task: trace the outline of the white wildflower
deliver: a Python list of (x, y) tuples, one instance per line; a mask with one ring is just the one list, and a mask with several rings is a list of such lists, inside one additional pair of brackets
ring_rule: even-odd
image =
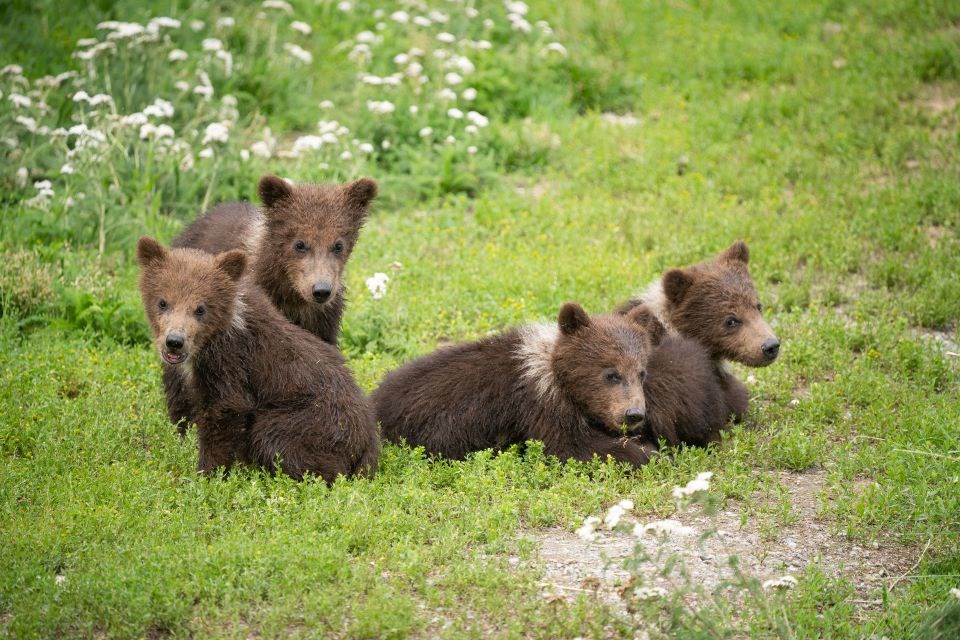
[(194, 20), (190, 22), (190, 29), (195, 32), (198, 32), (204, 29), (205, 25), (204, 21), (200, 20)]
[(464, 130), (465, 132), (470, 135), (475, 135), (479, 133), (479, 129), (476, 125), (470, 124), (466, 126), (465, 125)]
[(444, 143), (448, 145), (452, 145), (456, 143), (456, 139), (453, 135), (449, 135), (444, 139)]
[(408, 109), (409, 113), (413, 115), (415, 115), (419, 112), (419, 108), (418, 105), (410, 105)]
[(143, 34), (146, 30), (144, 26), (137, 23), (119, 22), (111, 22), (113, 30), (106, 36), (108, 40), (114, 40), (131, 38)]
[(423, 27), (427, 27), (431, 26), (432, 22), (429, 18), (422, 16), (415, 16), (412, 20), (415, 25)]
[(391, 148), (391, 142), (388, 140), (384, 139), (381, 143), (381, 145), (382, 149), (387, 150)]
[(374, 153), (374, 148), (373, 144), (369, 143), (361, 143), (358, 147), (361, 152), (368, 154)]
[(436, 39), (441, 42), (448, 44), (450, 44), (456, 41), (456, 37), (452, 34), (448, 32), (441, 32), (437, 34)]
[(960, 588), (951, 588), (949, 592), (951, 596), (955, 597), (956, 599), (960, 600)]
[(178, 29), (181, 27), (181, 21), (173, 18), (161, 16), (153, 18), (147, 23), (147, 29), (152, 32), (158, 32), (161, 28)]
[(33, 185), (37, 192), (36, 197), (40, 199), (46, 199), (54, 197), (54, 192), (52, 188), (52, 184), (49, 180), (35, 181)]
[(202, 145), (207, 145), (211, 142), (215, 142), (226, 143), (229, 138), (229, 129), (227, 123), (221, 122), (215, 122), (208, 125), (205, 130), (201, 143)]
[(350, 160), (353, 158), (353, 154), (349, 150), (345, 150), (340, 154), (340, 158), (343, 160)]
[(173, 116), (175, 112), (174, 105), (170, 102), (161, 98), (156, 98), (153, 103), (144, 109), (142, 114), (149, 117), (165, 118), (169, 118)]
[(228, 51), (224, 50), (220, 50), (215, 53), (215, 57), (221, 60), (224, 64), (224, 72), (226, 76), (232, 75), (233, 59), (233, 55)]
[(29, 178), (29, 170), (25, 167), (20, 167), (16, 173), (16, 184), (18, 188), (23, 188), (27, 185)]
[(472, 101), (476, 99), (477, 95), (477, 90), (474, 88), (466, 88), (461, 94), (462, 98), (467, 101)]
[(478, 152), (478, 148), (476, 146), (472, 145), (467, 147), (467, 151), (469, 155), (474, 155)]
[(261, 5), (263, 9), (270, 9), (279, 10), (291, 15), (294, 13), (293, 6), (284, 0), (264, 0)]
[(679, 537), (690, 536), (694, 534), (695, 530), (691, 527), (684, 525), (678, 521), (670, 519), (650, 522), (646, 524), (637, 523), (633, 529), (633, 535), (637, 537), (641, 537), (645, 535), (654, 535), (664, 537), (670, 537), (675, 536)]
[(449, 101), (456, 100), (457, 94), (453, 90), (448, 88), (444, 88), (437, 93), (438, 98), (442, 100)]
[(208, 159), (214, 157), (214, 150), (210, 147), (206, 147), (198, 153), (198, 157), (205, 159)]
[(795, 577), (789, 575), (785, 575), (778, 578), (768, 579), (761, 584), (764, 589), (791, 589), (797, 586), (798, 582)]
[(25, 116), (16, 116), (15, 121), (20, 124), (30, 132), (33, 133), (37, 131), (37, 123), (35, 119), (31, 117)]
[(411, 57), (422, 57), (425, 55), (425, 51), (418, 47), (411, 47), (408, 52)]
[(508, 17), (512, 18), (511, 23), (513, 30), (522, 32), (523, 33), (531, 33), (532, 27), (528, 21), (521, 17), (516, 14), (510, 14)]
[(60, 173), (66, 175), (73, 174), (75, 173), (75, 169), (72, 164), (68, 163), (64, 163), (60, 169)]
[(487, 40), (480, 40), (474, 43), (475, 48), (481, 50), (488, 50), (492, 49), (492, 43)]
[(688, 483), (685, 487), (675, 487), (672, 493), (674, 498), (681, 499), (701, 491), (705, 491), (709, 490), (709, 481), (712, 477), (712, 472), (702, 472), (696, 476), (696, 478)]
[(302, 21), (294, 21), (290, 23), (290, 28), (304, 35), (308, 35), (313, 31), (310, 25)]
[(464, 117), (464, 113), (459, 109), (455, 108), (451, 108), (447, 110), (447, 114), (450, 118), (457, 119), (461, 119)]
[(32, 106), (32, 100), (27, 96), (17, 93), (9, 93), (8, 100), (13, 103), (14, 106), (18, 108), (28, 108)]
[(583, 525), (574, 532), (582, 539), (588, 542), (592, 542), (597, 539), (596, 528), (601, 522), (599, 518), (595, 516), (590, 516), (585, 519)]
[(178, 91), (185, 92), (190, 90), (190, 85), (187, 81), (179, 80), (174, 83), (174, 86)]
[(374, 275), (366, 279), (365, 283), (373, 298), (376, 300), (382, 299), (386, 295), (387, 285), (390, 279), (384, 272), (376, 272)]
[(313, 55), (305, 49), (293, 43), (285, 43), (283, 48), (296, 59), (305, 64), (310, 64), (313, 60)]
[(355, 45), (348, 55), (348, 59), (354, 62), (364, 62), (370, 60), (372, 57), (370, 46), (364, 43), (360, 43)]
[(405, 65), (410, 62), (410, 58), (409, 54), (405, 53), (399, 53), (393, 57), (393, 62), (398, 65)]
[(175, 62), (183, 61), (188, 59), (188, 53), (181, 49), (174, 49), (169, 52), (167, 57), (168, 61)]
[(454, 55), (449, 59), (445, 65), (448, 68), (455, 68), (464, 74), (472, 74), (475, 70), (475, 66), (466, 56)]
[(228, 16), (220, 17), (215, 24), (217, 29), (229, 29), (235, 27), (235, 18)]
[(293, 145), (293, 152), (298, 155), (306, 151), (315, 151), (319, 149), (323, 146), (324, 142), (320, 136), (312, 135), (305, 135), (297, 138)]
[(629, 500), (623, 500), (618, 503), (610, 507), (610, 508), (604, 518), (604, 523), (607, 528), (612, 529), (619, 523), (623, 515), (633, 508), (633, 502)]
[(466, 116), (468, 120), (469, 120), (478, 127), (483, 128), (487, 127), (489, 123), (489, 119), (485, 116), (473, 110), (467, 112)]
[(400, 10), (394, 12), (390, 15), (390, 19), (402, 24), (406, 24), (410, 19), (409, 14), (405, 11)]
[(361, 83), (376, 86), (383, 85), (383, 78), (380, 77), (373, 74), (362, 74), (360, 78)]
[(352, 3), (346, 0), (341, 0), (337, 5), (338, 9), (343, 12), (349, 12), (352, 8)]
[(205, 38), (202, 42), (202, 51), (213, 52), (218, 51), (223, 49), (223, 44), (221, 40), (217, 38)]
[(790, 406), (797, 406), (800, 404), (800, 400), (796, 398), (793, 398), (789, 403)]
[(467, 7), (465, 10), (465, 15), (469, 18), (475, 18), (479, 16), (479, 12), (476, 8), (472, 7)]
[(421, 138), (426, 138), (431, 136), (433, 132), (433, 128), (427, 126), (420, 129), (418, 133)]
[(378, 114), (388, 114), (393, 113), (395, 109), (395, 105), (388, 101), (380, 101), (368, 100), (366, 104), (369, 111)]
[(526, 15), (529, 9), (525, 3), (521, 1), (507, 1), (503, 4), (505, 4), (506, 12), (521, 15)]
[(423, 66), (418, 62), (413, 61), (408, 67), (406, 71), (407, 74), (412, 77), (416, 77), (421, 75), (423, 71)]
[(454, 72), (448, 72), (445, 76), (444, 80), (446, 84), (451, 85), (457, 85), (463, 82), (463, 78), (458, 74)]
[(334, 108), (334, 104), (331, 100), (327, 99), (325, 100), (324, 100), (319, 103), (319, 107), (322, 109), (327, 110)]
[(250, 152), (255, 156), (265, 159), (271, 158), (272, 154), (270, 146), (266, 141), (256, 141), (250, 147)]
[(23, 66), (16, 64), (9, 64), (0, 69), (0, 75), (12, 75), (19, 76), (23, 74)]
[(89, 94), (85, 90), (80, 90), (75, 92), (72, 98), (72, 102), (89, 102), (90, 98)]
[(564, 57), (568, 56), (567, 55), (567, 49), (561, 43), (553, 42), (546, 45), (544, 52), (555, 52), (559, 54)]
[(82, 60), (91, 60), (102, 52), (105, 51), (116, 51), (116, 45), (112, 42), (102, 42), (84, 51), (77, 51), (72, 55), (75, 57)]
[(378, 42), (378, 36), (372, 32), (368, 30), (364, 30), (356, 35), (356, 41), (359, 43), (364, 43), (369, 44)]

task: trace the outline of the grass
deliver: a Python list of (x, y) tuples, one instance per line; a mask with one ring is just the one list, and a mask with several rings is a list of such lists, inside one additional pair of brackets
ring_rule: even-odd
[[(793, 591), (718, 608), (711, 626), (663, 605), (645, 619), (662, 621), (651, 633), (690, 637), (933, 637), (958, 616), (948, 589), (960, 585), (959, 359), (954, 355), (960, 309), (960, 39), (955, 2), (844, 2), (684, 4), (531, 2), (528, 20), (548, 19), (555, 35), (511, 32), (500, 2), (476, 3), (482, 16), (497, 20), (490, 52), (475, 55), (476, 109), (491, 118), (469, 154), (467, 137), (445, 146), (446, 111), (429, 93), (419, 115), (377, 120), (363, 106), (382, 89), (356, 86), (356, 72), (336, 45), (379, 21), (363, 2), (344, 13), (333, 2), (297, 3), (294, 17), (314, 26), (296, 41), (315, 53), (311, 74), (279, 56), (290, 18), (272, 13), (265, 24), (254, 7), (233, 12), (237, 25), (221, 36), (234, 56), (234, 74), (211, 74), (216, 99), (207, 105), (176, 97), (175, 129), (196, 156), (205, 125), (221, 117), (223, 93), (238, 96), (230, 140), (190, 171), (137, 135), (114, 132), (101, 159), (68, 176), (58, 174), (66, 149), (54, 138), (27, 135), (14, 120), (7, 75), (0, 119), (18, 142), (1, 160), (0, 287), (0, 636), (75, 636), (632, 637), (644, 623), (589, 595), (560, 601), (542, 598), (534, 537), (541, 527), (577, 528), (583, 519), (626, 497), (640, 513), (669, 515), (671, 490), (705, 469), (714, 471), (713, 492), (774, 532), (794, 518), (773, 472), (820, 470), (826, 478), (820, 518), (834, 531), (863, 543), (894, 539), (919, 563), (872, 607), (855, 606), (852, 580), (806, 567)], [(165, 419), (158, 361), (148, 342), (135, 285), (132, 240), (146, 232), (168, 239), (210, 201), (253, 196), (257, 177), (268, 170), (306, 181), (374, 175), (384, 193), (348, 267), (352, 294), (341, 343), (363, 388), (371, 389), (386, 371), (444, 341), (469, 339), (522, 322), (552, 318), (564, 300), (579, 300), (589, 311), (608, 311), (668, 267), (702, 260), (739, 237), (750, 242), (752, 271), (771, 322), (784, 344), (782, 359), (766, 370), (735, 369), (756, 379), (749, 418), (719, 448), (681, 451), (634, 472), (611, 464), (560, 464), (534, 447), (457, 462), (430, 462), (417, 452), (388, 444), (377, 477), (327, 486), (242, 470), (221, 483), (196, 478), (194, 436), (180, 442)], [(144, 21), (168, 14), (185, 21), (175, 43), (194, 53), (208, 32), (192, 32), (185, 23), (227, 15), (218, 4), (100, 2), (83, 12), (44, 2), (0, 8), (0, 39), (30, 80), (84, 65), (69, 54), (104, 19)], [(340, 160), (341, 147), (295, 158), (238, 157), (270, 125), (280, 151), (333, 115), (361, 141), (393, 140), (391, 149)], [(96, 76), (113, 80), (119, 114), (142, 108), (197, 70), (159, 64), (139, 83), (120, 68)], [(368, 71), (386, 75), (393, 54), (431, 41), (388, 21)], [(86, 110), (50, 89), (48, 120), (67, 127)], [(463, 17), (459, 4), (436, 4), (453, 17), (445, 29), (479, 39), (484, 29)], [(385, 299), (372, 300), (362, 281), (376, 270), (391, 276)], [(27, 205), (41, 179), (51, 179), (56, 194), (47, 204)], [(541, 58), (538, 50), (552, 40), (565, 44), (567, 57)], [(605, 112), (634, 114), (634, 126), (610, 123)], [(391, 97), (404, 106), (417, 95), (403, 87)], [(429, 125), (439, 132), (425, 145), (417, 129)], [(132, 50), (117, 58), (134, 65), (143, 54)], [(18, 187), (16, 171), (28, 168), (29, 184)], [(332, 114), (316, 107), (325, 98), (339, 106)], [(788, 625), (765, 611), (787, 610)]]

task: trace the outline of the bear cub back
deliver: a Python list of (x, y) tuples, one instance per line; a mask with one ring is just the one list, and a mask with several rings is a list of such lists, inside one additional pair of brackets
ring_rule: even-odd
[(319, 476), (329, 483), (339, 475), (373, 474), (379, 457), (380, 446), (373, 413), (337, 349), (286, 320), (257, 286), (242, 278), (247, 265), (245, 254), (237, 249), (214, 255), (195, 249), (166, 249), (153, 239), (143, 237), (137, 247), (137, 260), (141, 267), (140, 288), (143, 302), (164, 370), (175, 370), (195, 411), (198, 429), (199, 471), (207, 475), (219, 467), (229, 468), (237, 462), (253, 463), (298, 479), (308, 472)]
[(413, 361), (388, 374), (372, 397), (386, 439), (423, 447), (428, 453), (458, 460), (471, 452), (489, 448), (500, 449), (532, 439), (543, 441), (545, 452), (561, 459), (591, 460), (594, 455), (640, 465), (647, 462), (654, 445), (647, 428), (643, 382), (649, 350), (662, 331), (658, 322), (643, 308), (624, 316), (588, 316), (580, 306), (570, 302), (561, 308), (556, 325), (532, 325), (474, 342), (447, 347)]

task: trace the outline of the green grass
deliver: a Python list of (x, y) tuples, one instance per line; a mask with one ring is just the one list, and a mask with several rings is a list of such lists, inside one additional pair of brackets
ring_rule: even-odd
[[(634, 637), (638, 621), (587, 595), (561, 603), (542, 598), (532, 536), (541, 527), (573, 528), (623, 497), (633, 499), (640, 514), (671, 514), (670, 490), (705, 470), (714, 470), (713, 493), (774, 530), (793, 521), (773, 472), (822, 470), (827, 477), (821, 517), (828, 527), (864, 544), (893, 537), (920, 563), (873, 607), (857, 607), (851, 581), (806, 567), (789, 593), (717, 609), (713, 627), (666, 605), (649, 613), (661, 632), (678, 637), (934, 637), (958, 617), (948, 589), (960, 585), (959, 359), (927, 335), (936, 329), (956, 344), (960, 301), (960, 8), (949, 2), (670, 3), (597, 1), (580, 3), (531, 2), (529, 21), (548, 19), (555, 35), (513, 33), (500, 2), (477, 2), (481, 16), (496, 18), (491, 51), (475, 55), (476, 109), (491, 118), (469, 154), (465, 137), (445, 146), (445, 107), (406, 88), (388, 95), (402, 106), (390, 120), (374, 119), (363, 106), (381, 89), (355, 86), (357, 70), (335, 46), (379, 21), (362, 1), (346, 14), (332, 2), (298, 2), (294, 17), (312, 23), (312, 35), (294, 37), (284, 13), (257, 19), (255, 6), (231, 12), (216, 4), (100, 2), (82, 11), (51, 2), (0, 8), (1, 64), (19, 63), (30, 80), (84, 65), (69, 54), (100, 20), (172, 15), (185, 21), (174, 42), (194, 54), (208, 33), (189, 30), (190, 19), (235, 15), (237, 25), (222, 38), (235, 57), (232, 76), (212, 75), (216, 98), (208, 104), (177, 96), (173, 125), (195, 155), (203, 146), (186, 132), (221, 118), (221, 95), (236, 95), (239, 115), (216, 159), (188, 170), (135, 135), (115, 134), (102, 158), (65, 177), (63, 141), (24, 134), (7, 96), (18, 88), (2, 77), (4, 136), (18, 137), (0, 161), (0, 345), (0, 636), (391, 637), (422, 636)], [(254, 196), (256, 178), (269, 170), (303, 181), (373, 175), (383, 194), (348, 267), (351, 292), (342, 345), (363, 388), (371, 389), (386, 371), (444, 341), (474, 338), (522, 322), (552, 318), (567, 299), (598, 313), (612, 308), (668, 267), (699, 261), (741, 237), (750, 243), (752, 272), (771, 323), (783, 341), (783, 357), (769, 369), (735, 371), (756, 377), (749, 416), (719, 448), (679, 451), (635, 472), (609, 464), (559, 464), (536, 448), (436, 463), (409, 449), (387, 445), (375, 479), (301, 484), (247, 468), (213, 483), (195, 476), (195, 440), (179, 440), (165, 418), (158, 360), (150, 347), (135, 285), (133, 239), (146, 232), (169, 239), (208, 202)], [(239, 159), (268, 124), (282, 149), (334, 116), (362, 141), (392, 140), (391, 149), (345, 161), (333, 150), (297, 158)], [(93, 95), (109, 77), (120, 114), (141, 109), (197, 69), (180, 70), (157, 59), (142, 77), (124, 70), (146, 54), (124, 53), (85, 90)], [(387, 75), (393, 54), (432, 40), (388, 22), (368, 72)], [(46, 90), (50, 126), (70, 126), (81, 111), (62, 91)], [(37, 191), (17, 184), (21, 165), (34, 180), (51, 179), (56, 196), (45, 207), (25, 204)], [(453, 3), (436, 3), (453, 17), (445, 29), (479, 38), (484, 30)], [(314, 50), (311, 74), (281, 57), (284, 38)], [(377, 270), (392, 277), (384, 300), (372, 300), (363, 280)], [(544, 58), (538, 51), (551, 40), (565, 44), (568, 57)], [(636, 126), (610, 124), (602, 112), (633, 113)], [(415, 98), (424, 109), (415, 117), (400, 112)], [(416, 133), (426, 124), (438, 131), (432, 144)], [(323, 98), (336, 102), (334, 113), (318, 109)]]

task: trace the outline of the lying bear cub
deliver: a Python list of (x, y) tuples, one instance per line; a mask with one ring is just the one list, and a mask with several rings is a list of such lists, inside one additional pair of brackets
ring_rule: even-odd
[(275, 471), (278, 460), (280, 470), (298, 480), (308, 471), (331, 483), (339, 475), (372, 475), (378, 462), (380, 445), (373, 413), (336, 347), (286, 320), (258, 286), (242, 278), (247, 265), (246, 255), (237, 249), (214, 255), (196, 249), (178, 248), (167, 250), (151, 238), (143, 237), (137, 246), (137, 260), (141, 267), (140, 288), (143, 302), (164, 369), (175, 369), (197, 415), (200, 473), (209, 474), (219, 467), (229, 468), (236, 462), (251, 462)]
[(372, 397), (385, 439), (423, 447), (429, 453), (459, 460), (471, 452), (489, 448), (500, 449), (532, 439), (543, 441), (545, 452), (561, 459), (591, 460), (596, 455), (642, 466), (657, 447), (649, 432), (643, 386), (649, 351), (664, 330), (647, 308), (642, 305), (624, 315), (589, 316), (577, 303), (567, 303), (560, 309), (557, 325), (530, 325), (478, 341), (442, 348), (389, 373)]

